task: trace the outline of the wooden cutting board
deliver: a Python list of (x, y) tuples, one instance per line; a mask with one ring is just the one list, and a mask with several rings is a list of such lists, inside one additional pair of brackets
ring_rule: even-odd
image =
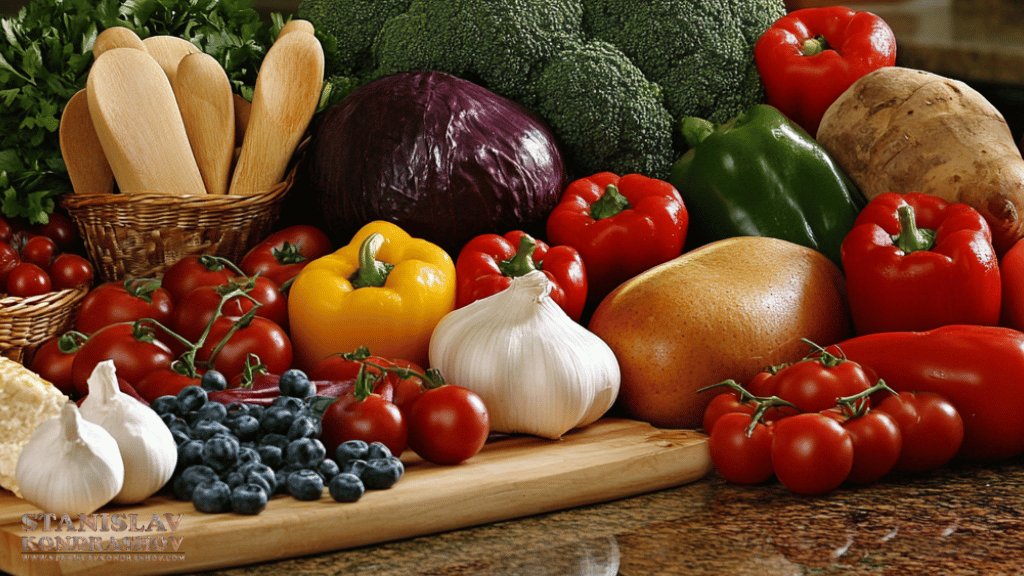
[[(529, 437), (508, 437), (488, 443), (480, 454), (459, 466), (434, 466), (408, 454), (406, 475), (390, 490), (368, 492), (356, 503), (336, 503), (326, 492), (319, 501), (301, 502), (289, 496), (275, 496), (258, 516), (245, 516), (232, 513), (210, 515), (197, 512), (191, 504), (158, 495), (135, 507), (104, 507), (97, 514), (123, 514), (122, 530), (70, 532), (43, 531), (42, 523), (26, 532), (21, 516), (40, 511), (7, 491), (0, 491), (0, 570), (16, 575), (77, 574), (159, 574), (208, 570), (330, 551), (434, 533), (616, 499), (684, 484), (701, 478), (712, 468), (704, 434), (689, 430), (663, 430), (632, 420), (607, 418), (555, 441)], [(22, 557), (23, 538), (92, 536), (109, 549), (111, 536), (121, 543), (125, 537), (151, 542), (151, 550), (114, 554), (107, 552), (63, 552), (58, 562), (55, 555)], [(166, 539), (160, 552), (158, 537), (174, 537), (178, 543), (177, 552)], [(138, 531), (128, 530), (133, 513)], [(169, 527), (181, 515), (175, 530)]]

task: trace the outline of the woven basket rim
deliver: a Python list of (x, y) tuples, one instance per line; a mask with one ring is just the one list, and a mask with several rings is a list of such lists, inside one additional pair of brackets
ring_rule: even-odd
[(3, 311), (17, 306), (22, 308), (30, 306), (51, 305), (55, 303), (63, 303), (69, 299), (73, 301), (79, 292), (83, 296), (89, 291), (89, 287), (85, 284), (72, 288), (67, 288), (27, 297), (9, 296), (0, 297), (0, 315), (2, 315)]
[(205, 204), (210, 205), (227, 204), (235, 206), (249, 204), (260, 204), (283, 195), (287, 192), (294, 180), (294, 170), (285, 180), (266, 191), (248, 195), (238, 195), (178, 194), (155, 192), (114, 193), (96, 194), (65, 194), (59, 199), (65, 208), (73, 210), (98, 206), (123, 206), (142, 205), (179, 207), (184, 204)]

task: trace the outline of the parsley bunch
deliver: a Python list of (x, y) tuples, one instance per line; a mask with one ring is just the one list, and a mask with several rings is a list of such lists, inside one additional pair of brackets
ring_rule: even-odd
[(280, 14), (274, 14), (270, 22), (263, 21), (248, 0), (33, 0), (12, 17), (0, 20), (0, 165), (0, 206), (5, 217), (25, 216), (31, 223), (46, 223), (59, 195), (73, 191), (61, 154), (58, 131), (61, 111), (74, 93), (83, 88), (93, 60), (91, 50), (99, 32), (111, 26), (127, 26), (143, 38), (155, 35), (172, 35), (188, 40), (223, 64), (235, 91), (250, 100), (259, 65), (284, 22)]

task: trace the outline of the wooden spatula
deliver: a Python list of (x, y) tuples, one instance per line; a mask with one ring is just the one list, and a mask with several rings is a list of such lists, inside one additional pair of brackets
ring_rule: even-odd
[(113, 26), (102, 31), (97, 37), (94, 43), (93, 52), (94, 58), (98, 58), (102, 53), (110, 49), (120, 47), (134, 48), (148, 53), (146, 46), (136, 33), (127, 27), (119, 26)]
[(62, 114), (59, 129), (59, 137), (61, 152), (71, 180), (74, 192), (78, 194), (104, 194), (113, 192), (114, 178), (110, 165), (105, 156), (90, 115), (86, 90), (82, 89), (74, 94), (66, 106)]
[(209, 194), (226, 194), (229, 185), (235, 137), (235, 122), (234, 99), (227, 74), (215, 58), (200, 52), (187, 55), (179, 62), (173, 88), (191, 148)]
[(323, 82), (324, 54), (319, 41), (311, 34), (299, 30), (282, 35), (269, 49), (258, 73), (248, 124), (239, 158), (235, 168), (229, 193), (249, 195), (267, 190), (283, 180), (288, 163), (305, 132), (318, 104)]
[(173, 84), (179, 62), (185, 55), (200, 52), (199, 48), (183, 38), (165, 35), (150, 36), (142, 41), (151, 55), (162, 67), (169, 81)]
[(175, 194), (205, 194), (205, 187), (191, 149), (171, 86), (159, 64), (146, 53), (130, 48), (114, 48), (102, 54), (94, 63), (87, 79), (87, 88), (89, 110), (105, 155), (122, 192), (154, 191)]

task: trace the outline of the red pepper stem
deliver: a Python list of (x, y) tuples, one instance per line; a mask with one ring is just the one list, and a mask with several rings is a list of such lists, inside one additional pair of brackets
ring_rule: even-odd
[(802, 55), (808, 57), (815, 56), (827, 50), (832, 49), (825, 37), (821, 35), (813, 37), (803, 41), (801, 48)]
[(376, 259), (376, 254), (385, 242), (384, 236), (378, 232), (367, 237), (360, 246), (359, 253), (359, 266), (355, 273), (349, 278), (353, 288), (376, 287), (383, 287), (390, 272), (394, 268), (394, 264), (387, 263)]
[(632, 207), (626, 197), (622, 195), (615, 184), (608, 184), (604, 192), (600, 198), (591, 205), (590, 210), (590, 216), (595, 220), (612, 217)]
[(523, 235), (520, 239), (517, 251), (511, 258), (499, 262), (498, 267), (503, 276), (510, 277), (519, 277), (536, 270), (541, 269), (534, 260), (534, 254), (537, 247), (537, 241), (528, 235)]
[(893, 243), (906, 254), (918, 251), (925, 251), (932, 248), (936, 235), (934, 230), (917, 227), (914, 210), (911, 205), (903, 205), (898, 208), (897, 212), (901, 229), (899, 234), (892, 237)]

